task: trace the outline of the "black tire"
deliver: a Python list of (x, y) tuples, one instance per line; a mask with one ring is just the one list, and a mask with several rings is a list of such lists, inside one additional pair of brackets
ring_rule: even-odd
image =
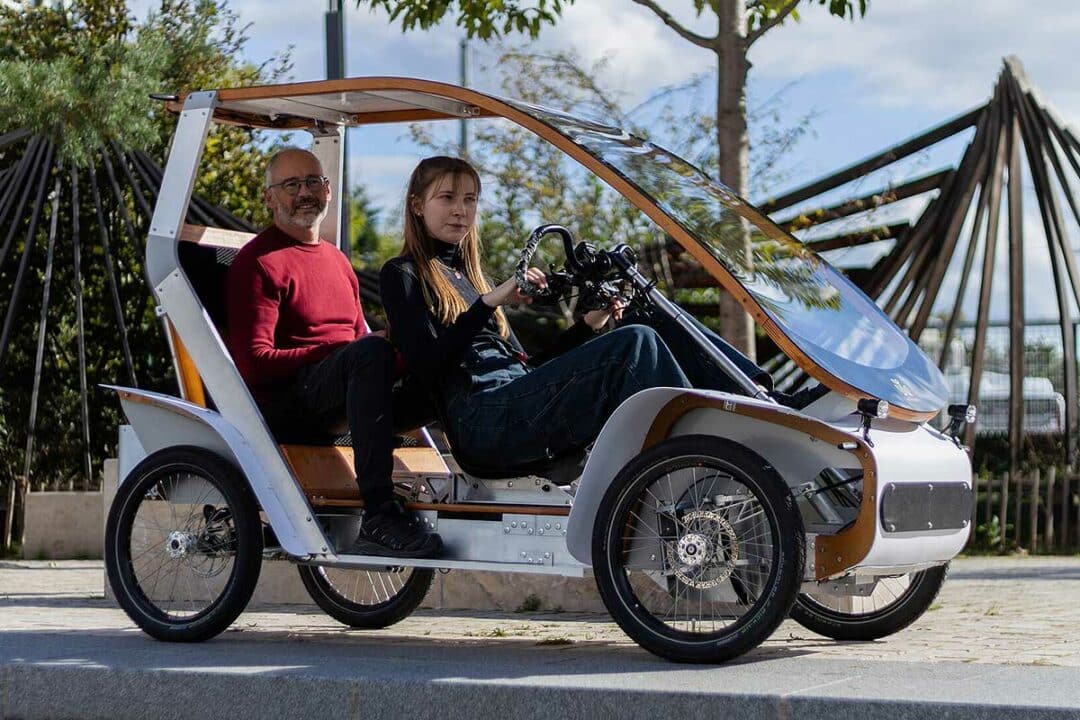
[[(212, 452), (198, 447), (178, 446), (154, 452), (139, 463), (120, 486), (109, 512), (105, 538), (105, 564), (112, 591), (127, 615), (147, 634), (162, 641), (193, 642), (205, 641), (224, 631), (245, 610), (259, 578), (263, 545), (261, 524), (257, 505), (243, 476), (234, 466)], [(138, 544), (133, 552), (133, 538)]]
[[(748, 652), (769, 637), (786, 617), (800, 586), (805, 556), (805, 536), (793, 496), (779, 476), (764, 460), (743, 446), (717, 437), (695, 435), (671, 438), (638, 455), (619, 472), (602, 499), (594, 525), (592, 555), (595, 579), (606, 608), (622, 629), (644, 649), (675, 662), (720, 663)], [(690, 608), (679, 612), (680, 592)], [(731, 608), (731, 623), (720, 611)], [(638, 567), (627, 570), (624, 559)]]
[(307, 591), (316, 604), (331, 617), (350, 627), (368, 629), (378, 629), (392, 625), (404, 619), (420, 605), (433, 582), (434, 570), (427, 568), (410, 568), (406, 567), (359, 569), (328, 568), (320, 566), (299, 566), (302, 581)]
[(948, 563), (907, 575), (902, 578), (883, 578), (879, 583), (879, 588), (886, 583), (906, 582), (907, 586), (900, 591), (891, 591), (892, 598), (885, 598), (879, 603), (873, 600), (882, 592), (876, 589), (875, 596), (857, 601), (861, 608), (847, 610), (830, 606), (825, 596), (819, 599), (808, 593), (799, 593), (790, 616), (804, 627), (816, 633), (836, 640), (869, 641), (895, 634), (912, 624), (928, 610), (938, 595), (947, 575)]

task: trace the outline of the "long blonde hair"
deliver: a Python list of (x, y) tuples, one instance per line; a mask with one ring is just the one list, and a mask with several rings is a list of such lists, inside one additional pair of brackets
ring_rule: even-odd
[[(404, 206), (404, 245), (401, 255), (410, 258), (417, 267), (421, 280), (421, 288), (425, 302), (443, 325), (450, 325), (468, 308), (461, 295), (438, 267), (435, 260), (439, 248), (443, 243), (430, 235), (421, 216), (416, 211), (415, 203), (422, 203), (433, 187), (444, 177), (451, 174), (455, 187), (460, 177), (472, 178), (479, 196), (481, 184), (477, 171), (465, 160), (446, 156), (436, 156), (423, 159), (410, 175)], [(480, 246), (479, 230), (475, 221), (459, 245), (464, 265), (465, 275), (482, 296), (492, 289), (482, 271), (479, 254)], [(504, 312), (499, 308), (494, 313), (500, 336), (506, 338), (510, 334)]]

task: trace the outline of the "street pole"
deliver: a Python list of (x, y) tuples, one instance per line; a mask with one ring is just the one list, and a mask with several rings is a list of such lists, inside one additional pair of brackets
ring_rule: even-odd
[[(463, 38), (460, 42), (459, 49), (459, 84), (463, 87), (468, 87), (468, 40)], [(466, 159), (468, 155), (468, 135), (467, 120), (463, 118), (459, 120), (459, 156)]]
[[(328, 0), (328, 10), (325, 16), (326, 50), (326, 79), (341, 79), (345, 77), (344, 0)], [(347, 258), (351, 258), (350, 205), (348, 162), (349, 155), (348, 140), (348, 127), (342, 129), (343, 156), (339, 204), (341, 215), (340, 232), (338, 242), (340, 248)]]

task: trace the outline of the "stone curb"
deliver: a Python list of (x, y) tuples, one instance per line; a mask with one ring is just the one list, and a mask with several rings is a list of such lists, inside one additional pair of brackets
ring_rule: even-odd
[(154, 717), (164, 720), (195, 717), (233, 720), (317, 717), (412, 720), (479, 717), (548, 720), (563, 718), (667, 717), (795, 720), (827, 717), (833, 719), (980, 720), (989, 716), (999, 720), (1052, 720), (1080, 717), (1080, 709), (1012, 704), (867, 699), (863, 698), (721, 692), (714, 690), (630, 690), (623, 688), (546, 686), (510, 681), (443, 680), (439, 681), (375, 678), (341, 679), (272, 674), (122, 670), (109, 668), (13, 663), (0, 668), (0, 718), (66, 718), (86, 720)]

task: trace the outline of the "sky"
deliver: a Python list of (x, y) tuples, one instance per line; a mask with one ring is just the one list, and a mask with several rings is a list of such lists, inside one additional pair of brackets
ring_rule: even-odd
[[(1006, 54), (1019, 56), (1031, 81), (1069, 126), (1080, 127), (1080, 84), (1075, 80), (1080, 53), (1080, 3), (1075, 0), (891, 0), (872, 0), (866, 17), (852, 21), (837, 19), (815, 4), (804, 7), (801, 18), (769, 31), (750, 51), (749, 102), (752, 106), (779, 92), (781, 128), (812, 112), (811, 131), (784, 158), (788, 187), (799, 185), (858, 160), (987, 101)], [(541, 51), (574, 50), (588, 63), (604, 58), (609, 62), (601, 83), (623, 93), (629, 107), (659, 88), (714, 68), (715, 56), (684, 41), (646, 9), (628, 0), (576, 0), (555, 28), (546, 28), (532, 47)], [(431, 31), (405, 33), (384, 14), (346, 3), (346, 75), (402, 75), (457, 82), (460, 31), (448, 22)], [(294, 81), (325, 78), (324, 3), (274, 0), (238, 0), (229, 4), (248, 27), (247, 59), (257, 63), (292, 45)], [(408, 173), (424, 153), (408, 140), (405, 126), (356, 129), (350, 132), (350, 178), (362, 180), (384, 214), (397, 212)], [(967, 137), (927, 152), (896, 172), (916, 175), (957, 162)], [(704, 19), (695, 18), (690, 0), (668, 0), (664, 3), (681, 22), (706, 35), (715, 29)], [(495, 52), (475, 41), (471, 46), (472, 87), (497, 92), (493, 79), (474, 71)], [(1029, 315), (1045, 315), (1048, 292), (1029, 292)], [(131, 5), (140, 18), (153, 3), (139, 0)], [(1029, 222), (1039, 231), (1037, 215)]]
[[(1080, 3), (1075, 0), (902, 0), (872, 0), (866, 17), (855, 21), (839, 20), (815, 4), (803, 9), (801, 19), (770, 31), (751, 48), (750, 104), (783, 90), (782, 103), (788, 123), (813, 110), (813, 132), (793, 150), (789, 163), (795, 185), (831, 171), (986, 101), (1005, 55), (1019, 55), (1031, 79), (1069, 123), (1080, 124), (1080, 83), (1075, 82), (1075, 69), (1080, 57)], [(630, 104), (658, 88), (714, 68), (714, 55), (681, 39), (647, 10), (628, 0), (576, 0), (556, 28), (546, 28), (534, 46), (539, 50), (573, 49), (587, 61), (608, 58), (606, 85), (624, 92)], [(347, 75), (408, 75), (453, 82), (458, 80), (458, 48), (462, 33), (449, 22), (432, 31), (403, 33), (385, 14), (346, 3)], [(275, 0), (239, 0), (228, 4), (249, 27), (246, 58), (259, 63), (287, 46), (293, 46), (294, 81), (325, 78), (324, 3)], [(393, 204), (417, 155), (398, 126), (389, 137), (362, 129), (351, 132), (352, 163), (380, 203)], [(695, 19), (690, 0), (667, 0), (676, 17), (699, 32), (712, 31), (707, 19)], [(474, 42), (471, 51), (473, 68), (492, 53)], [(470, 84), (480, 89), (496, 90), (474, 72)], [(140, 17), (153, 2), (140, 0), (131, 4)]]

